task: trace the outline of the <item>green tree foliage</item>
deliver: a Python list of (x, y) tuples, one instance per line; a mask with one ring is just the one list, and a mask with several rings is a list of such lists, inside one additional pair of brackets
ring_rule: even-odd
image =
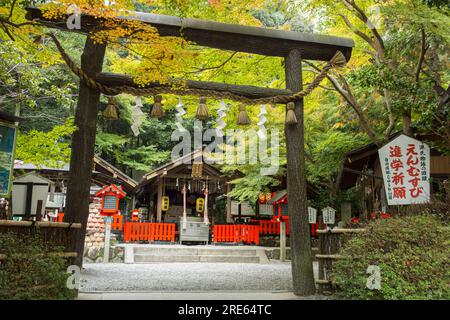
[[(305, 99), (306, 146), (308, 179), (322, 189), (326, 198), (332, 197), (340, 160), (347, 151), (373, 141), (380, 142), (402, 127), (405, 119), (411, 118), (411, 127), (421, 133), (434, 133), (441, 137), (443, 142), (437, 144), (444, 150), (450, 135), (448, 128), (449, 106), (438, 107), (436, 92), (433, 87), (437, 83), (445, 89), (448, 83), (448, 8), (438, 1), (398, 0), (380, 2), (371, 0), (349, 1), (274, 1), (202, 0), (198, 1), (168, 0), (147, 1), (143, 0), (132, 3), (120, 1), (115, 5), (143, 11), (287, 30), (325, 33), (351, 37), (357, 42), (349, 66), (341, 72), (332, 74), (313, 94)], [(13, 111), (18, 103), (22, 110), (21, 134), (33, 130), (49, 133), (55, 125), (63, 125), (73, 113), (79, 80), (65, 68), (54, 46), (45, 34), (46, 29), (29, 25), (14, 29), (10, 22), (17, 24), (29, 23), (24, 18), (24, 4), (7, 0), (1, 6), (0, 51), (0, 109)], [(152, 34), (152, 45), (147, 46), (144, 41), (117, 39), (118, 32), (104, 36), (109, 39), (104, 70), (146, 77), (144, 81), (157, 80), (164, 76), (280, 88), (285, 88), (283, 59), (204, 48), (188, 43), (173, 43), (160, 39)], [(167, 116), (162, 119), (145, 118), (137, 138), (131, 132), (131, 110), (135, 97), (119, 95), (119, 121), (107, 122), (99, 112), (96, 153), (129, 174), (150, 170), (169, 159), (171, 149), (177, 142), (171, 141), (170, 136), (174, 128), (174, 109), (178, 98), (165, 94), (163, 103)], [(273, 177), (257, 178), (261, 164), (251, 166), (224, 166), (229, 173), (239, 169), (246, 177), (239, 180), (233, 194), (240, 198), (254, 199), (259, 192), (267, 190), (280, 181), (283, 170)], [(85, 38), (75, 33), (58, 32), (57, 35), (69, 55), (78, 63)], [(285, 112), (283, 106), (268, 107), (269, 128), (277, 128), (283, 133)], [(191, 132), (198, 101), (197, 97), (183, 97), (186, 109), (185, 125)], [(228, 129), (237, 129), (238, 104), (232, 103), (226, 119)], [(317, 64), (304, 60), (304, 83), (310, 83), (317, 73)], [(218, 101), (208, 100), (210, 119), (205, 124), (205, 128), (214, 127)], [(256, 129), (258, 106), (249, 106), (248, 111), (252, 121), (251, 128)], [(148, 116), (153, 102), (153, 98), (143, 98), (143, 112)], [(176, 61), (166, 61), (156, 52), (175, 53)], [(370, 28), (357, 9), (366, 14), (375, 29)], [(284, 159), (284, 135), (281, 134), (280, 156)], [(101, 15), (95, 8), (82, 8), (92, 14)], [(158, 65), (158, 70), (150, 73), (149, 64)], [(106, 100), (103, 96), (100, 111), (104, 111)], [(28, 160), (43, 161), (42, 156), (35, 157)], [(76, 4), (85, 5), (86, 1), (76, 0)], [(14, 5), (14, 10), (9, 20), (10, 10)]]
[(67, 288), (66, 283), (69, 275), (66, 271), (66, 263), (65, 259), (57, 254), (62, 252), (62, 249), (46, 243), (42, 237), (38, 235), (34, 235), (20, 236), (13, 233), (0, 233), (0, 254), (6, 255), (6, 259), (1, 261), (0, 268), (0, 300), (49, 300), (58, 299), (62, 300), (73, 299), (76, 297), (76, 291)]
[(60, 167), (69, 162), (71, 152), (69, 138), (76, 128), (73, 124), (73, 119), (70, 118), (65, 124), (54, 126), (51, 130), (47, 132), (32, 130), (26, 133), (19, 133), (17, 143), (15, 155), (16, 159), (19, 159), (25, 163), (32, 163), (38, 166)]
[[(366, 233), (353, 236), (344, 246), (342, 252), (344, 259), (337, 260), (333, 265), (332, 278), (342, 296), (348, 299), (397, 299), (401, 300), (440, 299), (446, 300), (450, 299), (450, 288), (448, 284), (450, 280), (449, 263), (448, 259), (450, 252), (450, 229), (448, 224), (444, 224), (434, 216), (426, 215), (418, 215), (376, 220), (368, 225)], [(366, 271), (369, 265), (378, 265), (381, 272), (381, 290), (370, 290), (366, 287), (367, 277)]]

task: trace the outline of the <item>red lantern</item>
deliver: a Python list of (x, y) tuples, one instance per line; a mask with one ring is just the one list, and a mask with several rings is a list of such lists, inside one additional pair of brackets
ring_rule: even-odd
[(265, 194), (265, 202), (267, 203), (271, 200), (272, 196), (272, 193), (269, 192)]
[(100, 214), (104, 216), (111, 216), (115, 215), (119, 213), (119, 200), (125, 197), (125, 192), (120, 188), (113, 184), (105, 187), (97, 192), (96, 196), (101, 198), (101, 207)]
[(139, 210), (137, 209), (135, 209), (131, 211), (131, 215), (132, 221), (139, 221)]
[(266, 197), (264, 193), (260, 193), (262, 194), (259, 194), (258, 199), (260, 204), (262, 204), (266, 203)]

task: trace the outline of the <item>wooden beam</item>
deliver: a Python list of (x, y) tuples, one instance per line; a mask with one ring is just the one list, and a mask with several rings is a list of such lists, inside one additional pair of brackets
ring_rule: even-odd
[[(186, 88), (195, 89), (212, 90), (222, 92), (229, 92), (233, 94), (243, 96), (247, 98), (254, 99), (270, 97), (278, 95), (284, 95), (288, 96), (292, 94), (292, 91), (283, 89), (277, 89), (243, 85), (234, 85), (223, 83), (198, 81), (179, 79), (173, 82), (185, 84)], [(105, 73), (100, 73), (94, 78), (100, 83), (110, 87), (114, 87), (127, 86), (135, 88), (169, 88), (172, 84), (162, 84), (158, 82), (152, 82), (143, 87), (136, 84), (131, 77), (123, 74)]]
[[(310, 233), (310, 229), (307, 212), (307, 190), (305, 160), (304, 137), (304, 99), (295, 102), (295, 107), (294, 111), (297, 119), (297, 123), (285, 125), (287, 167), (287, 192), (289, 196), (288, 206), (290, 229), (290, 237), (292, 270), (294, 294), (299, 295), (311, 295), (315, 293), (314, 277), (313, 270)], [(294, 92), (302, 91), (302, 69), (301, 54), (299, 50), (292, 50), (286, 58), (285, 62), (286, 84), (288, 89)]]
[[(72, 138), (70, 167), (64, 220), (68, 222), (76, 222), (81, 223), (82, 227), (77, 236), (76, 249), (78, 255), (74, 263), (81, 267), (82, 263), (86, 229), (89, 212), (90, 189), (92, 178), (92, 171), (97, 123), (97, 117), (100, 95), (100, 91), (87, 87), (84, 82), (80, 82), (80, 86), (78, 100), (75, 115), (75, 124), (77, 128), (73, 134)], [(81, 68), (91, 77), (100, 72), (101, 72), (105, 53), (106, 45), (102, 44), (97, 44), (87, 36), (83, 53), (81, 59)]]
[[(308, 33), (292, 32), (264, 28), (222, 23), (210, 21), (138, 12), (132, 12), (129, 16), (119, 17), (124, 22), (122, 26), (126, 26), (127, 20), (142, 22), (155, 27), (161, 36), (173, 36), (178, 37), (182, 36), (187, 40), (203, 46), (225, 50), (244, 52), (269, 56), (285, 57), (293, 50), (300, 51), (304, 59), (329, 61), (339, 49), (349, 61), (354, 43), (353, 39)], [(68, 31), (65, 16), (55, 19), (44, 18), (42, 11), (36, 8), (27, 8), (27, 19), (37, 21), (49, 27), (62, 29)], [(102, 19), (83, 15), (81, 19), (81, 29), (69, 31), (87, 33), (107, 28), (102, 23)]]
[(320, 234), (326, 234), (330, 233), (334, 234), (353, 233), (363, 233), (367, 230), (363, 228), (352, 228), (354, 229), (346, 228), (334, 228), (330, 230), (320, 230), (322, 229), (317, 230), (317, 233)]
[(45, 227), (52, 228), (66, 228), (79, 229), (81, 228), (81, 224), (77, 223), (55, 222), (40, 221), (36, 222), (32, 221), (26, 221), (0, 220), (0, 226), (22, 227), (29, 227), (33, 226), (41, 228)]
[(345, 258), (341, 255), (337, 254), (317, 254), (314, 256), (318, 259), (326, 259), (335, 260), (341, 259)]

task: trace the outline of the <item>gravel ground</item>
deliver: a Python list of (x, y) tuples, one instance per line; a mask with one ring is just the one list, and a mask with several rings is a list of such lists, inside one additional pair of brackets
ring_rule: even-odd
[(134, 292), (157, 291), (161, 292), (168, 291), (196, 291), (225, 290), (243, 290), (247, 291), (254, 290), (270, 290), (274, 291), (283, 290), (292, 291), (292, 284), (291, 267), (289, 262), (285, 263), (273, 262), (269, 264), (207, 263), (164, 263), (142, 264), (117, 264), (113, 263), (105, 264), (85, 264), (83, 268), (80, 292)]

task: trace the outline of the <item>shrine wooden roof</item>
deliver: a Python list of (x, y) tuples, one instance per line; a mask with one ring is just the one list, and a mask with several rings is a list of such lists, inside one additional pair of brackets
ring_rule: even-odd
[[(381, 148), (374, 143), (371, 143), (355, 149), (345, 154), (340, 164), (340, 168), (336, 182), (336, 186), (337, 190), (345, 190), (355, 186), (358, 178), (364, 170), (370, 170), (369, 174), (373, 175), (374, 179), (382, 179), (382, 176), (374, 176), (374, 170), (378, 160), (378, 149)], [(433, 168), (433, 161), (436, 160), (432, 157), (442, 156), (446, 156), (431, 146), (430, 151), (432, 166)], [(402, 132), (396, 132), (390, 136), (386, 144), (402, 134)], [(430, 138), (430, 135), (415, 135), (415, 139), (424, 140), (424, 137)], [(450, 162), (447, 167), (450, 169)], [(431, 173), (433, 176), (433, 169)]]
[[(92, 182), (100, 186), (108, 185), (114, 183), (123, 186), (125, 192), (129, 193), (137, 186), (137, 182), (105, 160), (95, 155), (93, 160), (94, 164), (94, 169), (92, 173)], [(70, 168), (69, 164), (63, 164), (59, 167), (52, 167), (43, 165), (39, 167), (31, 163), (24, 163), (18, 160), (16, 160), (14, 164), (14, 170), (19, 171), (30, 172), (35, 171), (51, 180), (67, 180)]]
[(227, 177), (218, 169), (202, 160), (202, 150), (197, 150), (161, 166), (144, 175), (135, 190), (135, 192), (149, 184), (155, 182), (157, 177), (163, 176), (171, 178), (196, 179), (190, 176), (190, 170), (193, 163), (202, 161), (203, 165), (203, 176), (206, 177), (207, 175), (209, 180), (219, 180), (227, 182), (237, 177)]
[[(142, 22), (154, 26), (161, 36), (180, 36), (199, 45), (213, 48), (271, 56), (285, 57), (291, 50), (296, 49), (300, 50), (303, 59), (329, 61), (338, 50), (342, 52), (348, 61), (351, 57), (352, 49), (355, 44), (353, 39), (312, 33), (292, 32), (265, 28), (215, 22), (211, 21), (139, 12), (133, 12), (128, 16), (118, 17), (124, 21), (130, 20)], [(34, 20), (50, 27), (85, 33), (103, 28), (100, 20), (92, 16), (81, 15), (81, 30), (68, 30), (65, 18), (54, 20), (44, 18), (41, 10), (37, 8), (28, 8), (27, 19)]]

